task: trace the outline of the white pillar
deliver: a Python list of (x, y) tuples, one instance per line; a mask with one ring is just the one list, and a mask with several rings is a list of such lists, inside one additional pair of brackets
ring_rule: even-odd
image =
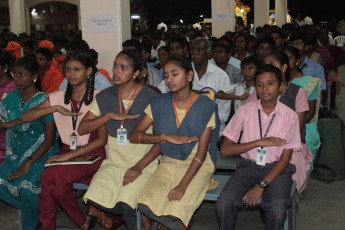
[(287, 6), (287, 0), (275, 0), (275, 19), (277, 26), (281, 27), (282, 25), (286, 24)]
[[(90, 47), (96, 50), (99, 54), (98, 63), (98, 67), (106, 69), (112, 76), (112, 68), (114, 59), (116, 55), (122, 48), (122, 42), (130, 38), (130, 5), (128, 0), (99, 0), (95, 1), (91, 0), (84, 0), (80, 2), (82, 38), (88, 43)], [(103, 27), (105, 22), (109, 27)], [(99, 19), (99, 25), (96, 19)], [(89, 23), (91, 19), (92, 23)]]
[(24, 0), (8, 0), (9, 5), (10, 19), (10, 26), (11, 32), (18, 35), (19, 33), (26, 32), (26, 20), (25, 4)]
[(254, 0), (254, 25), (256, 29), (258, 26), (262, 26), (269, 23), (269, 0)]
[(235, 29), (235, 0), (212, 0), (212, 35), (216, 37), (219, 37), (223, 35), (227, 31), (234, 31)]

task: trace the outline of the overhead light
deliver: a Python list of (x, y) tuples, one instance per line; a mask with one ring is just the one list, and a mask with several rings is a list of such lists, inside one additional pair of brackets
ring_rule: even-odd
[(131, 18), (134, 19), (140, 19), (140, 16), (138, 15), (132, 15)]
[(203, 16), (205, 15), (200, 15), (201, 18), (205, 17)]
[(181, 24), (183, 24), (183, 20), (181, 19), (179, 20)]

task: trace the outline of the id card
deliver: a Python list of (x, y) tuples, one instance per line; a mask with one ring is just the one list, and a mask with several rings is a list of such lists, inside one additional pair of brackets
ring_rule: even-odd
[(120, 145), (127, 145), (127, 130), (123, 128), (121, 128), (117, 130), (117, 144)]
[(73, 150), (77, 149), (77, 135), (74, 133), (72, 133), (70, 137), (70, 149)]
[(257, 151), (257, 157), (256, 164), (258, 165), (265, 166), (266, 162), (265, 164), (266, 160), (266, 150), (263, 148), (258, 148)]

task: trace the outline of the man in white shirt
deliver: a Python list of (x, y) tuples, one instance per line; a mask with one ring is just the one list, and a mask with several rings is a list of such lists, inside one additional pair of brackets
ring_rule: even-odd
[(151, 56), (153, 56), (157, 58), (158, 61), (158, 49), (161, 47), (166, 45), (167, 44), (163, 41), (162, 40), (162, 35), (160, 31), (156, 31), (152, 34), (151, 35), (152, 47), (151, 52)]
[(207, 92), (208, 96), (218, 104), (219, 117), (221, 122), (220, 132), (220, 136), (225, 127), (225, 123), (229, 117), (230, 109), (230, 101), (216, 99), (215, 94), (222, 89), (230, 85), (230, 81), (228, 76), (226, 72), (218, 67), (214, 64), (208, 61), (208, 55), (211, 50), (211, 43), (207, 39), (203, 37), (199, 37), (194, 40), (192, 44), (190, 53), (194, 72), (193, 86), (193, 90), (197, 90), (203, 93)]

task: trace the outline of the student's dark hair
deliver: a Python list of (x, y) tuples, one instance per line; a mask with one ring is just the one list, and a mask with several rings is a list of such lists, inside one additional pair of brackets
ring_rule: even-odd
[(65, 45), (65, 49), (68, 51), (87, 51), (89, 50), (89, 46), (87, 42), (84, 40), (74, 40), (69, 42)]
[(255, 84), (257, 81), (257, 77), (262, 74), (265, 73), (273, 73), (276, 77), (279, 83), (280, 86), (283, 81), (282, 73), (279, 68), (278, 68), (273, 65), (269, 64), (266, 64), (258, 68), (254, 76), (254, 80)]
[(252, 64), (256, 66), (258, 69), (260, 65), (260, 64), (256, 58), (252, 56), (251, 56), (244, 58), (241, 63), (241, 69), (245, 66)]
[(301, 32), (295, 32), (291, 34), (289, 38), (289, 43), (290, 43), (297, 40), (302, 40), (305, 44), (305, 33)]
[(284, 46), (282, 50), (285, 51), (289, 51), (296, 59), (297, 61), (300, 57), (300, 54), (298, 49), (296, 47), (292, 46), (286, 46), (285, 48)]
[(34, 56), (27, 56), (19, 59), (15, 62), (14, 66), (20, 66), (22, 67), (29, 72), (33, 74), (37, 74), (37, 79), (34, 84), (37, 90), (41, 91), (41, 83), (39, 75), (39, 65)]
[[(96, 74), (95, 67), (95, 60), (90, 56), (88, 52), (82, 51), (73, 51), (69, 53), (68, 54), (65, 60), (65, 63), (72, 60), (76, 61), (82, 64), (85, 68), (89, 68), (90, 67), (92, 68), (92, 72), (90, 76), (88, 77), (87, 81), (87, 85), (85, 95), (85, 105), (88, 105), (92, 103), (94, 94), (95, 72)], [(66, 90), (64, 97), (64, 102), (65, 104), (69, 104), (73, 93), (73, 89), (69, 82), (68, 82)]]
[[(283, 47), (282, 50), (283, 51), (287, 51), (291, 53), (292, 55), (293, 56), (294, 56), (296, 60), (299, 60), (300, 56), (299, 50), (296, 47), (292, 46), (285, 46), (287, 47)], [(298, 65), (297, 70), (302, 73), (302, 71)]]
[(261, 33), (263, 29), (261, 26), (258, 26), (255, 31), (257, 33)]
[(303, 41), (305, 45), (315, 45), (318, 39), (317, 39), (316, 35), (315, 35), (312, 33), (306, 33)]
[(220, 41), (226, 41), (227, 42), (230, 49), (233, 49), (234, 47), (233, 41), (229, 38), (226, 36), (221, 36), (217, 41), (218, 44)]
[(152, 46), (152, 42), (149, 38), (145, 37), (142, 39), (141, 45), (142, 43), (143, 49), (145, 52), (146, 53), (150, 53), (151, 55)]
[(27, 41), (23, 43), (23, 47), (27, 47), (31, 49), (34, 49), (35, 45), (36, 44), (32, 41)]
[(225, 49), (226, 53), (231, 53), (231, 51), (230, 47), (227, 46), (223, 44), (216, 44), (213, 49), (214, 51), (217, 47), (221, 47), (221, 48)]
[(165, 64), (172, 62), (186, 71), (186, 72), (193, 71), (193, 68), (191, 63), (186, 57), (178, 55), (172, 55), (174, 56), (170, 56)]
[(133, 72), (137, 71), (138, 70), (140, 71), (142, 68), (143, 63), (143, 59), (141, 55), (137, 50), (131, 49), (126, 49), (128, 50), (123, 50), (117, 54), (119, 55), (115, 56), (117, 57), (121, 55), (127, 56), (126, 57), (126, 59), (133, 68)]
[[(144, 70), (146, 68), (147, 70), (147, 64), (146, 60), (142, 59), (142, 64), (140, 70), (140, 72)], [(136, 77), (135, 80), (138, 84), (139, 82), (140, 81), (138, 77)], [(147, 82), (148, 76), (148, 74), (146, 74), (145, 78), (145, 82)]]
[(7, 64), (8, 69), (6, 73), (8, 78), (12, 79), (12, 77), (10, 73), (11, 68), (15, 60), (14, 59), (12, 55), (8, 52), (0, 52), (0, 65), (3, 69)]
[(144, 48), (143, 47), (141, 43), (137, 40), (133, 39), (129, 39), (122, 43), (122, 47), (133, 47), (141, 54)]
[(255, 36), (251, 35), (249, 35), (249, 37), (250, 41), (254, 41), (255, 42), (257, 40)]
[(289, 61), (288, 57), (284, 52), (280, 51), (273, 51), (266, 55), (268, 56), (265, 57), (270, 56), (271, 56), (280, 63), (281, 66), (285, 64), (287, 65), (287, 68), (285, 72), (285, 81), (288, 83), (291, 79), (289, 63)]
[(169, 50), (168, 46), (162, 46), (158, 49), (158, 53), (160, 50), (163, 50), (169, 54)]
[(284, 34), (282, 30), (278, 27), (273, 27), (273, 29), (270, 34), (271, 35), (274, 33), (278, 34), (281, 38), (284, 38)]
[(55, 50), (54, 52), (53, 50), (53, 55), (56, 54), (60, 55), (63, 54), (60, 50)]
[(51, 60), (53, 59), (53, 55), (52, 53), (48, 48), (44, 47), (39, 47), (36, 51), (35, 53), (37, 54), (41, 54), (47, 58), (47, 60)]
[(168, 45), (169, 48), (172, 43), (177, 43), (184, 48), (185, 47), (187, 47), (187, 49), (189, 48), (189, 44), (185, 37), (180, 37), (174, 36), (176, 37), (173, 37), (169, 40)]
[(90, 49), (89, 52), (90, 56), (95, 60), (98, 60), (98, 57), (99, 55), (97, 51), (93, 49)]
[(250, 40), (250, 39), (248, 35), (248, 34), (241, 32), (237, 34), (236, 38), (240, 37), (244, 37), (246, 40), (248, 44)]
[(265, 43), (269, 43), (273, 48), (274, 51), (276, 49), (276, 45), (275, 41), (272, 37), (267, 35), (264, 35), (262, 36), (256, 41), (255, 46), (255, 50), (261, 45), (259, 44)]

